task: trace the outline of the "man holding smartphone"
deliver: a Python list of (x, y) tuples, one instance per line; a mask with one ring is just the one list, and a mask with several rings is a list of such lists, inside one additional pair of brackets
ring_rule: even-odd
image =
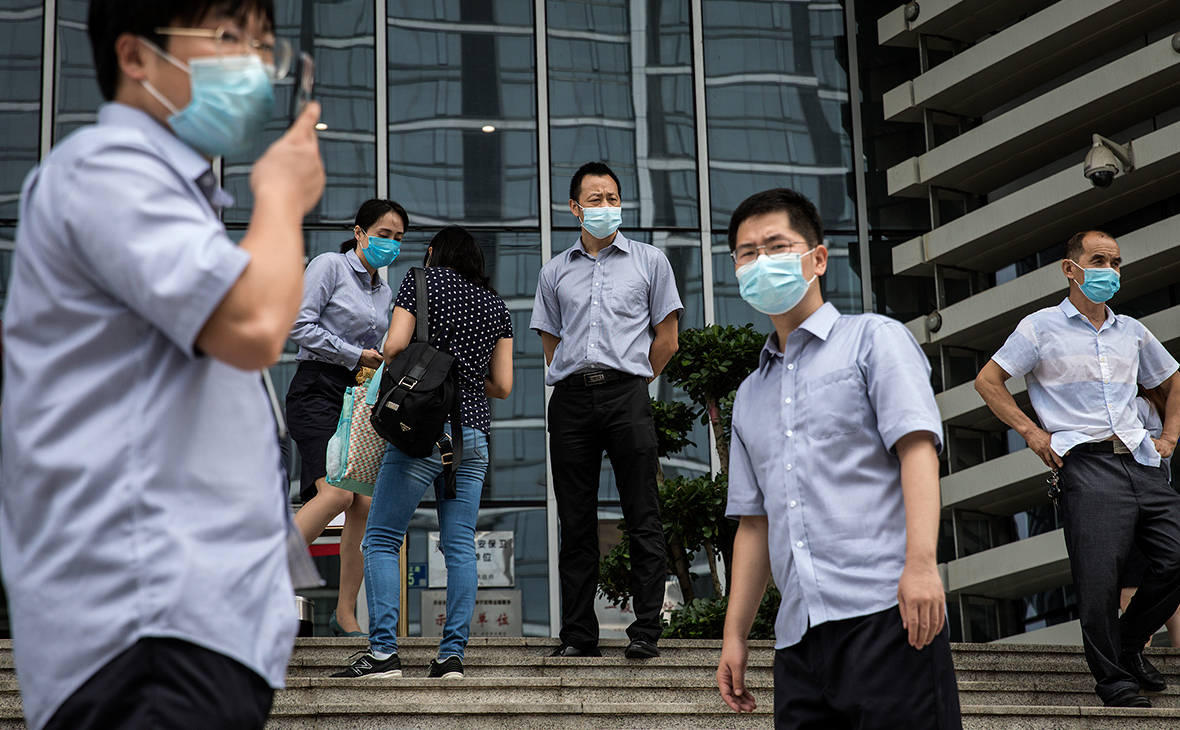
[(94, 125), (71, 134), (26, 178), (3, 332), (7, 373), (0, 500), (0, 561), (11, 607), (15, 663), (29, 730), (48, 728), (263, 728), (275, 687), (282, 687), (297, 624), (286, 548), (291, 527), (272, 415), (258, 374), (280, 355), (301, 301), (303, 261), (302, 219), (323, 193), (324, 175), (314, 128), (320, 109), (313, 102), (252, 167), (254, 210), (240, 246), (230, 240), (218, 214), (231, 199), (217, 184), (210, 159), (247, 152), (273, 114), (273, 82), (289, 64), (289, 46), (274, 37), (272, 1), (141, 0), (133, 12), (119, 0), (93, 0), (88, 27), (104, 104)]

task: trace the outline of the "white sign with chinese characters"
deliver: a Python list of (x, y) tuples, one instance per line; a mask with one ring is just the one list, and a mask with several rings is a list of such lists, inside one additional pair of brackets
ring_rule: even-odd
[[(470, 635), (488, 637), (522, 637), (521, 590), (481, 590), (477, 592), (470, 628)], [(441, 637), (446, 617), (446, 590), (423, 590), (421, 594), (421, 635), (425, 637)]]
[[(501, 588), (514, 586), (514, 533), (510, 531), (476, 531), (475, 536), (475, 546), (479, 588)], [(444, 555), (440, 547), (440, 532), (431, 530), (428, 534), (428, 568), (430, 588), (446, 588), (447, 581)]]

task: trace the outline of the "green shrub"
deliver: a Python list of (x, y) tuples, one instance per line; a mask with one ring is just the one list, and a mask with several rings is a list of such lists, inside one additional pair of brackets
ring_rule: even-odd
[[(713, 596), (705, 599), (695, 599), (673, 611), (670, 620), (663, 622), (662, 638), (675, 639), (722, 639), (725, 617), (728, 601), (728, 596)], [(774, 586), (769, 586), (759, 607), (748, 638), (754, 640), (774, 638), (774, 623), (780, 601), (780, 594)]]

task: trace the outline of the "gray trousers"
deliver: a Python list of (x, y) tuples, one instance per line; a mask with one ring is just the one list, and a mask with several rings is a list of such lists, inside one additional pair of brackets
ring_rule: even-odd
[[(1180, 605), (1180, 497), (1169, 483), (1164, 467), (1148, 467), (1138, 464), (1132, 456), (1076, 451), (1063, 458), (1064, 466), (1060, 471), (1063, 494), (1060, 500), (1066, 544), (1070, 559), (1086, 658), (1096, 682), (1096, 692), (1104, 701), (1127, 689), (1139, 689), (1131, 674), (1119, 667), (1121, 652), (1138, 652)], [(1125, 613), (1119, 618), (1119, 574), (1134, 543), (1146, 558), (1146, 574)]]

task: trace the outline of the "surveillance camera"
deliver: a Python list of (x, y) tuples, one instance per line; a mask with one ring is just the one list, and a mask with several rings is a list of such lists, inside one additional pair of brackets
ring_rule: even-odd
[(1091, 148), (1086, 157), (1084, 167), (1084, 174), (1094, 187), (1101, 188), (1106, 188), (1111, 185), (1115, 176), (1119, 171), (1118, 162), (1114, 155), (1105, 146), (1096, 146)]
[(1120, 171), (1129, 172), (1134, 168), (1131, 144), (1119, 145), (1095, 133), (1092, 145), (1085, 158), (1083, 173), (1093, 186), (1099, 188), (1106, 188), (1111, 186), (1115, 177)]

